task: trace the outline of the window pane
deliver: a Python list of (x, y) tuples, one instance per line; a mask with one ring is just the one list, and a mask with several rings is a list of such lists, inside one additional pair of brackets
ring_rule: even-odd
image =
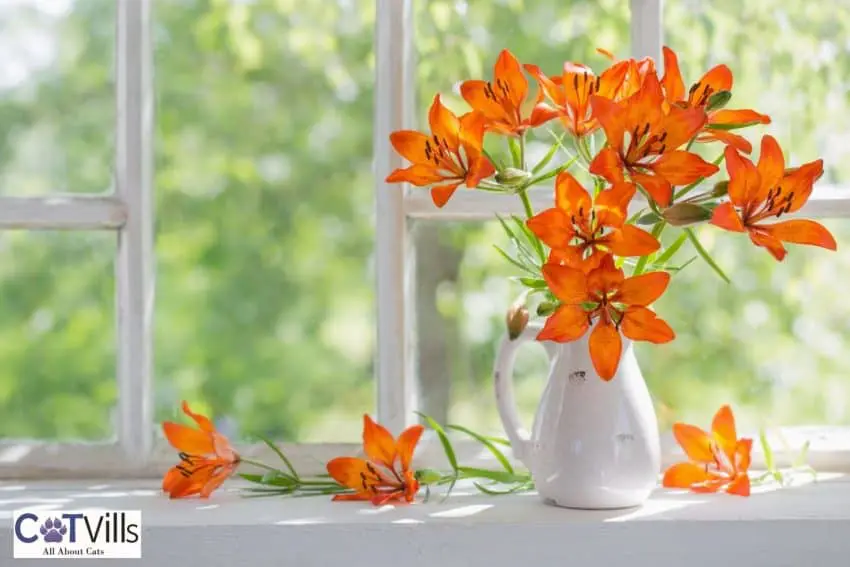
[[(677, 275), (655, 309), (674, 329), (678, 337), (667, 345), (637, 344), (638, 360), (656, 403), (661, 428), (667, 430), (676, 419), (707, 424), (720, 404), (732, 403), (743, 428), (756, 428), (763, 425), (846, 424), (850, 421), (850, 387), (844, 355), (850, 347), (850, 304), (844, 299), (850, 266), (850, 254), (792, 245), (784, 262), (778, 264), (766, 251), (754, 247), (747, 238), (706, 226), (700, 232), (701, 240), (734, 281), (729, 287), (698, 260)], [(487, 432), (502, 431), (495, 408), (491, 376), (496, 348), (504, 332), (504, 314), (521, 287), (506, 278), (516, 274), (491, 246), (506, 243), (497, 223), (451, 223), (431, 221), (418, 223), (415, 234), (418, 251), (419, 378), (426, 413)], [(516, 395), (521, 415), (529, 428), (549, 370), (542, 347), (535, 345), (521, 348), (516, 371)], [(825, 222), (841, 246), (850, 240), (850, 221)], [(686, 244), (675, 257), (683, 264), (695, 254)]]
[(298, 441), (356, 441), (360, 437), (362, 413), (374, 410), (373, 222), (372, 129), (374, 2), (309, 1), (181, 3), (165, 0), (155, 3), (157, 86), (157, 248), (158, 276), (156, 348), (156, 417), (172, 417), (182, 398), (221, 418), (223, 429), (238, 438), (258, 434)]
[(713, 65), (726, 63), (734, 73), (733, 98), (727, 108), (752, 108), (771, 116), (773, 123), (767, 127), (744, 130), (748, 138), (758, 141), (764, 132), (774, 134), (786, 150), (786, 157), (797, 164), (821, 157), (825, 160), (825, 173), (821, 184), (850, 183), (850, 163), (848, 150), (850, 138), (850, 100), (846, 86), (850, 78), (850, 66), (844, 56), (850, 31), (850, 6), (847, 2), (816, 3), (799, 0), (761, 0), (746, 2), (731, 0), (702, 1), (696, 0), (667, 0), (664, 4), (665, 42), (678, 53), (686, 86), (693, 84)]
[(628, 3), (617, 0), (590, 2), (582, 0), (553, 1), (433, 0), (415, 0), (415, 37), (418, 60), (416, 66), (421, 104), (426, 109), (438, 90), (447, 96), (459, 82), (469, 79), (489, 79), (498, 53), (507, 48), (523, 63), (533, 63), (550, 75), (560, 74), (564, 61), (578, 61), (603, 65), (608, 62), (594, 51), (597, 47), (607, 49), (622, 57), (627, 56), (629, 47), (629, 18)]
[(0, 438), (32, 438), (56, 440), (106, 440), (114, 434), (112, 417), (116, 409), (114, 291), (115, 234), (109, 233), (75, 233), (2, 231), (0, 235), (0, 297), (4, 298), (0, 324)]
[(107, 191), (111, 188), (115, 115), (113, 61), (115, 41), (115, 0), (4, 0), (0, 5), (0, 194), (29, 195), (57, 192), (76, 192), (95, 193)]

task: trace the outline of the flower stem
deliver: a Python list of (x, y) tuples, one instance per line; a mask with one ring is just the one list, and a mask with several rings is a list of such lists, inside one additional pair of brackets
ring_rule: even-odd
[(527, 219), (534, 217), (534, 212), (532, 207), (527, 192), (529, 187), (525, 186), (518, 193), (523, 205)]
[(269, 471), (280, 472), (279, 469), (272, 467), (261, 462), (250, 459), (245, 458), (240, 456), (240, 462), (247, 464)]

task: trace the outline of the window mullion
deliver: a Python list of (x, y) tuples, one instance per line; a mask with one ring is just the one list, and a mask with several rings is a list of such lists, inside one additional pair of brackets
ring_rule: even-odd
[(395, 154), (389, 142), (390, 132), (411, 126), (414, 100), (413, 77), (413, 33), (412, 0), (378, 0), (376, 4), (376, 72), (374, 137), (376, 209), (377, 337), (376, 379), (377, 383), (377, 412), (380, 421), (396, 433), (408, 425), (416, 408), (415, 383), (412, 346), (413, 312), (409, 294), (413, 266), (408, 223), (404, 206), (405, 192), (396, 185), (389, 185), (383, 181), (389, 171), (404, 166), (403, 160)]
[(154, 299), (153, 252), (153, 221), (151, 171), (153, 107), (150, 26), (150, 0), (119, 0), (117, 9), (116, 52), (117, 79), (116, 84), (117, 111), (116, 138), (116, 195), (125, 205), (127, 214), (126, 225), (119, 231), (116, 269), (117, 333), (119, 410), (118, 419), (118, 441), (127, 459), (143, 461), (149, 457), (152, 446), (153, 418), (151, 403), (152, 325)]
[(660, 65), (662, 59), (663, 31), (662, 16), (664, 0), (630, 0), (631, 18), (631, 34), (632, 56), (636, 58), (651, 57)]

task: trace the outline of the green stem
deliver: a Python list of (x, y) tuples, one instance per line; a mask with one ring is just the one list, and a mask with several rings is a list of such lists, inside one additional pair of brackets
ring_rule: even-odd
[(521, 200), (526, 213), (526, 217), (529, 219), (534, 216), (534, 212), (532, 207), (527, 193), (528, 187), (523, 187), (518, 193)]
[[(642, 274), (645, 269), (651, 255), (647, 255), (641, 257), (638, 261), (633, 271), (632, 276), (636, 276)], [(662, 220), (654, 225), (652, 232), (652, 236), (658, 239), (663, 231), (667, 223)]]
[(261, 462), (250, 459), (245, 458), (240, 456), (240, 462), (247, 464), (266, 470), (276, 472), (281, 472), (278, 468), (272, 467)]
[(526, 167), (525, 160), (525, 132), (519, 137), (520, 156), (520, 160), (519, 169), (525, 171)]
[(714, 260), (705, 248), (704, 248), (691, 228), (684, 228), (684, 230), (695, 249), (703, 259), (727, 284), (732, 283), (728, 277)]

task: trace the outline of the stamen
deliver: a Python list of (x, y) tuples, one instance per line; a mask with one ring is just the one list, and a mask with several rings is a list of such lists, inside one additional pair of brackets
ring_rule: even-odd
[(578, 91), (578, 74), (574, 75), (574, 90), (577, 91)]

